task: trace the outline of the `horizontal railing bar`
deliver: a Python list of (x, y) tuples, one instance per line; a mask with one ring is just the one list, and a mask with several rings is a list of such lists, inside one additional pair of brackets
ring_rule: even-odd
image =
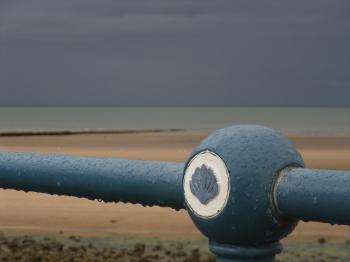
[(184, 164), (180, 163), (136, 160), (130, 160), (83, 157), (49, 155), (28, 153), (10, 153), (4, 152), (0, 154), (0, 187), (2, 188), (72, 196), (86, 198), (92, 200), (96, 199), (107, 202), (122, 202), (139, 203), (143, 205), (151, 206), (155, 205), (180, 209), (184, 208), (182, 180), (182, 176)]
[(291, 143), (277, 132), (265, 127), (250, 125), (242, 125), (221, 129), (210, 135), (194, 149), (185, 164), (181, 163), (137, 160), (107, 159), (83, 157), (49, 155), (26, 153), (0, 153), (0, 188), (39, 192), (51, 194), (74, 196), (111, 202), (128, 202), (151, 206), (155, 205), (179, 209), (186, 208), (193, 222), (202, 233), (209, 238), (210, 249), (220, 262), (246, 261), (273, 262), (275, 255), (281, 251), (280, 240), (293, 231), (299, 219), (306, 221), (314, 221), (350, 225), (350, 171), (318, 170), (304, 168), (304, 162), (300, 154)]
[(275, 187), (274, 197), (276, 206), (281, 214), (287, 217), (299, 219), (306, 221), (316, 221), (334, 224), (345, 224), (350, 225), (350, 171), (323, 170), (300, 168), (290, 168), (282, 171)]

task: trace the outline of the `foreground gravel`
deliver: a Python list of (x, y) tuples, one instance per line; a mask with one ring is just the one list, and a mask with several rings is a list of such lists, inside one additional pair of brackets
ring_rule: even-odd
[[(90, 261), (128, 261), (132, 262), (162, 261), (197, 262), (208, 262), (215, 261), (214, 256), (207, 251), (207, 242), (196, 240), (192, 241), (180, 240), (148, 239), (124, 237), (123, 236), (93, 237), (94, 238), (60, 235), (41, 236), (9, 235), (0, 234), (0, 261), (42, 262), (45, 261), (50, 262), (67, 261), (71, 262)], [(285, 249), (283, 254), (277, 256), (277, 261), (291, 261), (295, 262), (302, 261), (350, 261), (350, 242), (340, 243), (327, 243), (326, 239), (319, 239), (317, 243), (305, 242), (293, 242), (285, 244)]]

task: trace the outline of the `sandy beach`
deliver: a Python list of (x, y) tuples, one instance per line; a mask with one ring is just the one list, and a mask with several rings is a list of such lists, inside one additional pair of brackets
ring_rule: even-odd
[[(185, 211), (175, 211), (169, 208), (149, 207), (145, 208), (139, 205), (103, 203), (70, 197), (49, 196), (44, 194), (19, 192), (11, 190), (0, 190), (0, 231), (12, 233), (24, 233), (28, 234), (55, 233), (75, 234), (85, 236), (122, 234), (127, 235), (174, 238), (201, 239), (201, 235), (192, 223)], [(0, 137), (0, 151), (9, 151), (37, 152), (53, 154), (66, 154), (73, 155), (157, 160), (184, 161), (193, 149), (207, 134), (203, 132), (165, 132), (163, 133), (106, 134), (51, 136)], [(350, 169), (350, 136), (291, 136), (290, 138), (301, 152), (308, 167), (316, 168), (345, 169)], [(300, 223), (297, 229), (288, 239), (311, 240), (316, 239), (321, 236), (333, 240), (345, 240), (350, 239), (350, 228), (343, 226), (333, 226), (317, 223)]]

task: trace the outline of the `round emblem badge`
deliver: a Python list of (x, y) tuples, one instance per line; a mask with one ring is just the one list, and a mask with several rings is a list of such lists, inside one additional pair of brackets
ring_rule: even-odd
[(213, 152), (206, 150), (195, 155), (189, 163), (185, 172), (183, 183), (185, 199), (188, 207), (197, 215), (204, 218), (212, 218), (219, 214), (223, 210), (226, 205), (229, 194), (230, 187), (229, 184), (229, 174), (226, 166), (223, 160), (218, 155)]

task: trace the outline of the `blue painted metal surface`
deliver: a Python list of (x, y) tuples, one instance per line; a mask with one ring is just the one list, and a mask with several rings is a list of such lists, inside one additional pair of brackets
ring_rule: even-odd
[(268, 128), (256, 126), (234, 126), (236, 127), (226, 128), (215, 132), (206, 139), (193, 151), (192, 156), (204, 150), (210, 150), (218, 154), (225, 162), (230, 173), (231, 190), (229, 198), (229, 203), (220, 215), (212, 219), (203, 219), (197, 216), (190, 211), (190, 214), (196, 224), (203, 234), (210, 236), (212, 240), (223, 243), (240, 244), (262, 244), (276, 241), (290, 232), (294, 227), (294, 221), (286, 221), (286, 223), (281, 223), (277, 220), (271, 205), (270, 192), (273, 186), (273, 176), (278, 174), (279, 170), (289, 166), (303, 166), (303, 161), (298, 153), (286, 139), (276, 132)]
[[(274, 258), (277, 242), (291, 232), (295, 226), (298, 220), (287, 218), (281, 218), (275, 211), (272, 204), (272, 191), (275, 179), (281, 169), (291, 166), (304, 166), (303, 160), (291, 143), (277, 132), (265, 127), (250, 125), (229, 127), (216, 131), (203, 141), (193, 152), (190, 159), (201, 151), (209, 150), (219, 155), (224, 161), (230, 173), (230, 192), (228, 203), (222, 213), (211, 219), (203, 219), (188, 209), (190, 215), (198, 229), (214, 243), (226, 244), (225, 252), (221, 254), (215, 251), (223, 251), (213, 248), (214, 253), (219, 257), (226, 256), (227, 252), (231, 254), (230, 261), (237, 261), (248, 252), (258, 261), (265, 261), (266, 257), (258, 253), (254, 254), (249, 251), (252, 246), (260, 250), (274, 250), (270, 256)], [(236, 251), (231, 253), (227, 250), (229, 246)], [(241, 255), (237, 250), (238, 245), (240, 247)]]
[(350, 225), (350, 171), (319, 170), (298, 168), (292, 168), (281, 171), (281, 176), (277, 183), (275, 191), (275, 201), (279, 211), (285, 216), (306, 221), (317, 221), (335, 224), (343, 224)]
[(302, 157), (290, 142), (276, 131), (265, 127), (250, 125), (227, 127), (212, 134), (196, 147), (185, 164), (167, 162), (89, 158), (21, 153), (0, 153), (0, 187), (21, 190), (98, 199), (108, 202), (123, 202), (138, 203), (151, 206), (156, 205), (178, 209), (186, 208), (192, 220), (199, 230), (209, 238), (209, 248), (216, 255), (219, 262), (239, 261), (273, 262), (276, 254), (282, 250), (279, 241), (293, 230), (299, 219), (331, 223), (350, 224), (350, 173), (343, 171), (305, 169)]
[(22, 153), (0, 153), (0, 186), (4, 188), (80, 197), (101, 200), (108, 202), (122, 202), (139, 203), (143, 205), (151, 206), (155, 205), (179, 209), (183, 208), (183, 201), (182, 176), (183, 164), (152, 161), (106, 159), (66, 156), (58, 156), (38, 154)]
[(272, 244), (255, 246), (230, 245), (219, 243), (213, 242), (215, 241), (210, 241), (209, 245), (209, 249), (215, 254), (217, 254), (217, 262), (275, 262), (275, 254), (282, 252), (282, 247), (280, 243), (276, 242)]

